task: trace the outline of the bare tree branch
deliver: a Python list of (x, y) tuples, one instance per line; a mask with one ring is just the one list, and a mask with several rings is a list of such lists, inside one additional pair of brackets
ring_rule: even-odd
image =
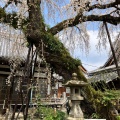
[[(7, 23), (11, 25), (12, 27), (17, 28), (18, 28), (18, 23), (19, 15), (18, 17), (17, 13), (13, 12), (15, 13), (6, 13), (6, 11), (4, 10), (5, 9), (0, 7), (0, 23)], [(22, 25), (20, 26), (24, 26), (23, 25), (27, 24), (28, 20), (29, 19), (22, 19)]]
[(14, 2), (16, 6), (19, 2), (20, 3), (22, 2), (19, 0), (9, 0), (5, 6), (2, 8), (4, 9), (8, 7), (12, 2)]
[(120, 1), (117, 1), (107, 4), (102, 5), (98, 4), (97, 4), (90, 6), (89, 5), (88, 11), (90, 11), (96, 8), (99, 9), (105, 9), (109, 8), (114, 7), (119, 4), (120, 4)]
[[(50, 29), (50, 32), (54, 35), (61, 31), (65, 28), (70, 27), (72, 27), (79, 24), (83, 22), (92, 21), (104, 21), (114, 25), (116, 25), (120, 23), (120, 17), (116, 17), (109, 14), (101, 15), (95, 15), (83, 16), (83, 13), (79, 12), (78, 15), (77, 15), (73, 18), (65, 20), (61, 22), (55, 26)], [(89, 11), (93, 10), (97, 8), (98, 9), (102, 9), (113, 8), (111, 7), (117, 8), (117, 11), (118, 9), (119, 11), (118, 6), (120, 3), (120, 1), (116, 0), (116, 1), (111, 3), (102, 5), (98, 4), (93, 4), (95, 5), (90, 6), (86, 4), (87, 10), (85, 7), (84, 9), (89, 12)]]
[(120, 23), (120, 17), (116, 17), (109, 15), (111, 14), (103, 15), (98, 16), (100, 15), (92, 15), (86, 16), (82, 16), (78, 14), (75, 18), (68, 19), (61, 22), (55, 26), (50, 29), (49, 31), (54, 35), (66, 28), (68, 27), (72, 27), (79, 24), (83, 22), (92, 21), (105, 21), (111, 24), (116, 25)]
[(120, 7), (116, 6), (114, 7), (118, 10), (120, 10)]

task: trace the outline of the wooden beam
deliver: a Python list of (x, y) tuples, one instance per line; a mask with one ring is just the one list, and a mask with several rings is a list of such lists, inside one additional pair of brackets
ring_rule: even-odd
[(0, 68), (10, 68), (10, 66), (8, 65), (1, 65), (0, 63)]

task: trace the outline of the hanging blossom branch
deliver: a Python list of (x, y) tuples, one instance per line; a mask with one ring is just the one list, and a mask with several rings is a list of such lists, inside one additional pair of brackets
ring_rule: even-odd
[(20, 69), (19, 68), (20, 63), (21, 65), (21, 60), (18, 58), (14, 58), (9, 60), (11, 72), (9, 76), (7, 78), (7, 84), (10, 85), (11, 85), (11, 81), (16, 73), (16, 70)]

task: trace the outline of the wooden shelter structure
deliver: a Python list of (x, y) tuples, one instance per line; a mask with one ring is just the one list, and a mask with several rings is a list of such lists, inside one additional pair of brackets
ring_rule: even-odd
[(112, 53), (110, 56), (103, 66), (95, 70), (88, 73), (90, 83), (97, 83), (100, 85), (97, 85), (97, 87), (100, 86), (101, 82), (103, 85), (103, 83), (107, 83), (108, 86), (105, 86), (108, 88), (113, 89), (111, 88), (120, 89), (120, 80), (119, 76), (117, 72), (117, 70), (118, 69), (119, 72), (120, 70), (120, 36), (118, 36), (118, 39), (114, 42), (114, 46), (115, 54), (118, 64), (118, 68), (117, 69), (115, 64), (114, 61), (114, 59)]

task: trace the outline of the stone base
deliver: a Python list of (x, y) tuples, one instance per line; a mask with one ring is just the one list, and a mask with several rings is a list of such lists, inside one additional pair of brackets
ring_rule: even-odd
[(67, 120), (84, 120), (84, 118), (78, 118), (68, 117)]
[[(73, 101), (72, 99), (72, 105), (69, 115), (69, 117), (75, 118), (84, 118), (84, 116), (79, 104), (80, 104), (80, 101)], [(83, 119), (80, 119), (81, 120)], [(78, 120), (79, 120), (79, 119), (78, 119)]]

